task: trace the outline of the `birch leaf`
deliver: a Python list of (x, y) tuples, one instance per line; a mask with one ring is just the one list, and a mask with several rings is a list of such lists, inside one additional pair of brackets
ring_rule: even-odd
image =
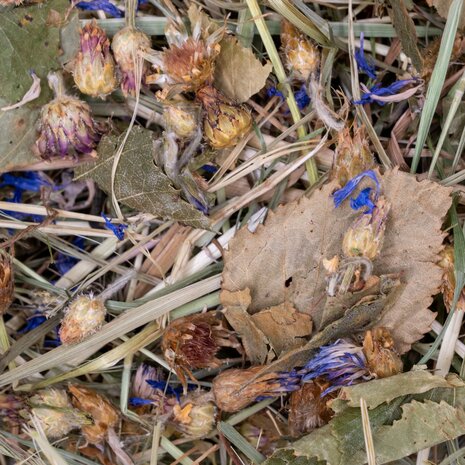
[[(207, 228), (209, 224), (209, 219), (180, 197), (180, 193), (171, 184), (170, 179), (153, 163), (153, 147), (152, 132), (136, 126), (130, 133), (119, 161), (116, 172), (114, 188), (116, 197), (119, 202), (141, 212), (149, 213), (161, 218), (177, 221), (198, 228)], [(103, 191), (110, 195), (111, 189), (111, 174), (116, 152), (125, 135), (117, 136), (104, 136), (98, 147), (98, 159), (77, 168), (75, 172), (75, 179), (93, 179)]]
[[(331, 182), (308, 198), (280, 207), (252, 234), (244, 227), (233, 239), (225, 256), (225, 268), (223, 274), (223, 288), (232, 292), (247, 288), (251, 291), (252, 301), (248, 311), (253, 314), (264, 308), (288, 302), (298, 311), (311, 316), (316, 332), (322, 329), (322, 314), (326, 300), (324, 259), (329, 259), (340, 254), (343, 235), (356, 215), (347, 202), (335, 210), (331, 194), (336, 188)], [(401, 273), (402, 290), (394, 306), (384, 314), (379, 324), (390, 328), (398, 348), (403, 353), (429, 329), (435, 316), (428, 308), (441, 283), (442, 270), (436, 265), (444, 236), (441, 228), (443, 220), (451, 204), (450, 189), (429, 181), (418, 182), (409, 174), (393, 170), (380, 177), (383, 193), (393, 205), (387, 221), (384, 245), (380, 257), (374, 261), (374, 276)]]
[(272, 70), (272, 66), (269, 62), (263, 66), (250, 49), (243, 47), (234, 37), (228, 37), (220, 41), (221, 51), (215, 62), (215, 66), (214, 83), (217, 88), (230, 98), (238, 102), (244, 102), (263, 88), (269, 75)]

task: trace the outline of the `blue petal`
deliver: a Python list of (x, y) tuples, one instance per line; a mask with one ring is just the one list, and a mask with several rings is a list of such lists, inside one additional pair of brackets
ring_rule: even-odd
[(212, 165), (206, 164), (201, 167), (201, 169), (202, 169), (207, 172), (207, 173), (212, 174), (216, 173), (218, 170), (218, 168)]
[(112, 224), (110, 219), (103, 213), (101, 215), (102, 217), (105, 221), (105, 227), (113, 232), (116, 237), (117, 237), (119, 241), (124, 239), (124, 232), (128, 227), (128, 225), (124, 224), (120, 224), (116, 225)]
[(75, 5), (78, 8), (82, 10), (87, 10), (92, 11), (101, 10), (116, 18), (122, 18), (124, 15), (122, 11), (120, 10), (108, 0), (92, 0), (87, 2), (83, 0)]
[(356, 198), (350, 198), (350, 205), (353, 210), (359, 210), (364, 207), (368, 207), (365, 213), (372, 213), (375, 205), (371, 199), (371, 195), (372, 189), (371, 187), (366, 187), (368, 188), (363, 189)]
[(364, 33), (362, 32), (360, 36), (360, 48), (355, 51), (355, 57), (359, 70), (364, 72), (372, 79), (376, 79), (376, 72), (375, 67), (373, 63), (369, 63), (365, 57), (364, 52)]
[(135, 407), (147, 405), (152, 405), (154, 402), (152, 400), (140, 398), (138, 397), (131, 397), (133, 398), (129, 398), (129, 403), (130, 405)]
[(368, 170), (361, 173), (350, 180), (349, 180), (345, 186), (338, 190), (333, 194), (333, 198), (334, 202), (336, 208), (340, 206), (352, 193), (363, 178), (368, 177), (374, 181), (376, 185), (376, 192), (375, 199), (378, 196), (380, 188), (379, 182), (374, 171), (372, 170)]
[(24, 334), (31, 331), (36, 328), (42, 324), (47, 320), (46, 316), (40, 313), (38, 313), (28, 318), (26, 324), (22, 329), (17, 332), (20, 334)]
[(267, 96), (270, 98), (275, 96), (279, 96), (280, 98), (284, 100), (285, 97), (284, 97), (283, 93), (273, 86), (267, 89)]
[(305, 85), (303, 85), (295, 94), (295, 99), (297, 104), (300, 110), (301, 109), (302, 110), (308, 106), (310, 102), (310, 98), (307, 93), (307, 91)]
[(355, 104), (362, 104), (371, 103), (375, 102), (382, 106), (386, 102), (381, 102), (372, 98), (373, 95), (378, 96), (387, 96), (394, 95), (404, 88), (405, 86), (418, 81), (415, 79), (408, 79), (396, 81), (390, 85), (386, 87), (381, 87), (381, 84), (377, 84), (372, 87), (369, 92), (363, 95), (360, 100), (352, 102)]

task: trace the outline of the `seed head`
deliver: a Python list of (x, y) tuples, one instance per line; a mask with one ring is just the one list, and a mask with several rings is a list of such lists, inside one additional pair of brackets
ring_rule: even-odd
[(330, 394), (322, 397), (322, 393), (330, 387), (330, 382), (322, 378), (316, 378), (304, 384), (301, 388), (291, 394), (289, 404), (289, 425), (292, 436), (298, 437), (324, 425), (332, 418), (333, 412), (328, 406), (328, 401), (334, 397)]
[(307, 81), (311, 74), (318, 72), (320, 60), (320, 54), (316, 45), (288, 21), (283, 21), (282, 24), (281, 36), (282, 52), (284, 58), (284, 62), (286, 66), (291, 73), (293, 77), (302, 81)]
[(365, 134), (365, 130), (363, 125), (354, 131), (353, 139), (348, 128), (345, 128), (339, 133), (334, 165), (332, 173), (332, 178), (336, 180), (341, 187), (345, 186), (349, 180), (361, 173), (374, 167), (374, 159), (369, 147)]
[(398, 352), (396, 350), (394, 341), (389, 330), (384, 327), (377, 327), (372, 330), (368, 330), (365, 335), (363, 343), (363, 349), (369, 370), (374, 375), (379, 378), (383, 378), (395, 375), (402, 372), (403, 364)]
[(285, 372), (279, 373), (275, 372), (262, 375), (255, 379), (256, 376), (265, 366), (255, 366), (248, 369), (233, 369), (225, 370), (214, 379), (212, 390), (215, 398), (215, 402), (218, 408), (226, 412), (234, 412), (242, 409), (260, 397), (265, 396), (276, 396), (294, 391), (300, 388), (300, 376), (295, 372)]
[(13, 300), (14, 289), (14, 285), (13, 270), (11, 260), (7, 256), (2, 254), (0, 257), (0, 316), (6, 312), (10, 306)]
[(218, 149), (229, 147), (235, 145), (250, 130), (252, 123), (252, 118), (250, 113), (245, 106), (235, 104), (220, 92), (212, 86), (206, 86), (198, 91), (197, 96), (203, 106), (205, 111), (204, 120), (204, 134), (211, 146)]
[(79, 296), (72, 301), (66, 310), (65, 315), (61, 323), (60, 334), (60, 338), (63, 344), (73, 344), (81, 341), (88, 336), (98, 331), (105, 321), (106, 309), (102, 300), (90, 294)]
[(233, 333), (225, 327), (223, 321), (217, 318), (215, 312), (208, 312), (184, 317), (174, 321), (166, 328), (162, 341), (162, 349), (165, 357), (175, 370), (185, 389), (187, 388), (186, 374), (195, 380), (191, 370), (202, 368), (216, 368), (221, 366), (222, 362), (216, 356), (219, 350), (223, 346), (233, 347), (237, 349), (241, 347)]
[(74, 81), (81, 92), (90, 96), (103, 98), (114, 91), (117, 86), (115, 63), (110, 51), (110, 43), (104, 30), (98, 26), (95, 20), (83, 27), (80, 32), (80, 49), (74, 61), (73, 72)]
[(363, 257), (372, 260), (378, 256), (382, 248), (387, 217), (390, 209), (390, 204), (382, 195), (378, 200), (375, 207), (371, 213), (362, 213), (352, 224), (346, 232), (344, 236), (342, 245), (344, 254), (348, 257)]
[(74, 97), (66, 95), (63, 88), (63, 82), (61, 76), (51, 73), (49, 77), (49, 84), (55, 92), (55, 99), (43, 107), (41, 113), (39, 121), (39, 136), (35, 145), (35, 150), (42, 158), (47, 159), (56, 156), (64, 157), (92, 153), (100, 138), (103, 129), (92, 119), (91, 110), (88, 104)]
[(68, 398), (66, 391), (59, 389), (49, 389), (40, 391), (29, 399), (29, 403), (32, 408), (31, 412), (39, 421), (47, 437), (51, 439), (58, 439), (63, 437), (68, 434), (71, 430), (81, 427), (89, 422), (84, 414), (78, 410), (74, 409)]
[(116, 409), (106, 398), (92, 390), (78, 385), (72, 385), (68, 388), (72, 396), (72, 402), (74, 406), (91, 417), (93, 424), (82, 427), (82, 431), (87, 441), (92, 444), (100, 444), (107, 437), (107, 433), (110, 428), (114, 428), (117, 424), (119, 420), (119, 416)]
[(164, 102), (163, 113), (167, 131), (172, 131), (179, 139), (192, 139), (197, 133), (200, 122), (200, 113), (201, 109), (198, 105), (186, 103), (172, 103)]
[(143, 84), (149, 70), (148, 63), (142, 58), (141, 54), (146, 53), (151, 47), (151, 40), (146, 34), (136, 28), (128, 26), (119, 31), (113, 38), (112, 44), (112, 48), (116, 62), (118, 65), (122, 75), (121, 88), (124, 95), (128, 95), (135, 96), (139, 78)]

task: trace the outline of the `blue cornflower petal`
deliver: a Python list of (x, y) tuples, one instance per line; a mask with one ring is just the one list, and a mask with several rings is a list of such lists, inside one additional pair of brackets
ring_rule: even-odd
[(39, 173), (35, 172), (25, 172), (23, 176), (15, 176), (9, 173), (4, 173), (1, 178), (0, 187), (6, 186), (10, 186), (14, 187), (23, 191), (40, 192), (41, 187), (45, 186), (49, 187), (53, 187), (49, 182), (41, 177)]
[(302, 85), (300, 89), (294, 94), (296, 102), (300, 110), (301, 109), (302, 110), (308, 106), (310, 102), (310, 98), (307, 93), (307, 91), (305, 85)]
[(353, 210), (359, 210), (364, 207), (368, 207), (365, 213), (372, 213), (375, 205), (371, 199), (372, 188), (369, 187), (362, 190), (356, 198), (350, 198), (350, 205)]
[(201, 167), (201, 169), (202, 169), (208, 173), (213, 174), (217, 172), (218, 170), (218, 168), (214, 166), (209, 164), (206, 164)]
[(355, 104), (364, 104), (371, 103), (375, 102), (382, 106), (386, 103), (375, 99), (373, 96), (385, 97), (386, 96), (394, 95), (404, 88), (406, 86), (412, 83), (418, 81), (415, 79), (398, 80), (386, 87), (382, 87), (379, 83), (375, 85), (358, 100), (353, 102)]
[(267, 96), (270, 98), (274, 96), (278, 96), (282, 99), (284, 100), (284, 94), (275, 87), (274, 86), (267, 89)]
[(17, 332), (20, 334), (24, 334), (31, 331), (36, 328), (42, 324), (47, 320), (46, 316), (38, 312), (37, 313), (28, 318), (26, 324), (22, 329)]
[(167, 383), (166, 381), (150, 380), (146, 380), (146, 381), (152, 388), (157, 389), (165, 393), (170, 395), (174, 395), (178, 401), (180, 400), (180, 396), (183, 392), (183, 388), (181, 386), (177, 388), (174, 388)]
[[(334, 203), (336, 208), (340, 206), (352, 193), (363, 178), (368, 177), (374, 181), (376, 185), (376, 189), (375, 198), (377, 198), (379, 194), (380, 189), (380, 185), (376, 175), (373, 170), (368, 170), (359, 174), (347, 182), (345, 186), (333, 193), (333, 197)], [(361, 194), (367, 189), (364, 189), (354, 201), (358, 207), (357, 209), (366, 206), (370, 209), (372, 204), (371, 200), (366, 198), (367, 193)], [(351, 206), (355, 209), (353, 206), (351, 201)], [(364, 200), (367, 203), (363, 203)]]
[(376, 73), (375, 66), (366, 59), (364, 53), (364, 35), (363, 31), (360, 35), (360, 48), (355, 51), (355, 57), (359, 70), (364, 72), (372, 79), (376, 79)]
[(128, 227), (128, 225), (124, 224), (120, 224), (116, 225), (112, 224), (110, 219), (103, 213), (101, 215), (102, 217), (105, 221), (105, 227), (113, 232), (116, 237), (117, 237), (119, 241), (124, 239), (124, 232)]
[(76, 7), (82, 10), (87, 10), (92, 11), (101, 10), (116, 18), (122, 18), (124, 15), (124, 13), (108, 0), (92, 0), (90, 1), (82, 1), (75, 4)]
[(132, 406), (137, 407), (147, 405), (151, 405), (154, 403), (153, 401), (149, 399), (145, 399), (137, 397), (131, 397), (133, 398), (129, 398), (129, 404)]

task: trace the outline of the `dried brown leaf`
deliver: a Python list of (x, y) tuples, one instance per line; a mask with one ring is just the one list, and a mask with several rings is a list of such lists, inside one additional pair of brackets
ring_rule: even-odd
[[(325, 271), (321, 262), (340, 253), (343, 235), (353, 220), (355, 214), (347, 202), (335, 210), (331, 194), (335, 188), (334, 184), (328, 184), (308, 198), (278, 208), (276, 212), (270, 214), (265, 225), (260, 226), (254, 234), (243, 228), (231, 242), (225, 257), (225, 267), (223, 275), (223, 288), (232, 292), (250, 287), (252, 301), (248, 311), (253, 314), (264, 308), (288, 302), (298, 311), (310, 315), (317, 332), (321, 330), (322, 315), (326, 300), (325, 284)], [(383, 315), (379, 324), (387, 327), (391, 330), (398, 349), (403, 353), (430, 328), (434, 315), (428, 308), (441, 283), (441, 269), (436, 265), (444, 236), (441, 230), (442, 222), (451, 204), (450, 190), (430, 181), (419, 182), (408, 174), (394, 170), (380, 177), (384, 194), (393, 205), (387, 222), (384, 245), (381, 255), (374, 262), (374, 275), (401, 273), (402, 288), (394, 306)]]
[[(447, 19), (449, 10), (452, 2), (452, 0), (427, 0), (428, 5), (435, 7), (439, 15), (445, 19)], [(463, 7), (461, 15), (459, 22), (459, 29), (465, 29), (465, 10)]]
[(220, 41), (221, 51), (215, 62), (215, 66), (214, 85), (227, 96), (238, 102), (244, 102), (264, 87), (267, 79), (272, 69), (272, 65), (268, 63), (263, 66), (250, 49), (244, 47), (238, 42), (236, 38), (228, 37)]

